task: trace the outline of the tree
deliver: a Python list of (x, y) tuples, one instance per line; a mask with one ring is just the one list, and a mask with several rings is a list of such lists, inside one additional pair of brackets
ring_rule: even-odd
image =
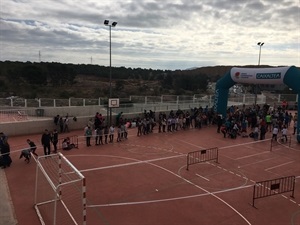
[(116, 91), (120, 91), (124, 89), (124, 84), (122, 80), (117, 80), (115, 84), (115, 89)]

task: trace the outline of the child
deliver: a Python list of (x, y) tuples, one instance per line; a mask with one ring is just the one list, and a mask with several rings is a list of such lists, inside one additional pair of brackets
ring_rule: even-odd
[(282, 140), (281, 138), (282, 142), (284, 142), (284, 139), (286, 143), (287, 141), (287, 130), (286, 125), (284, 125), (282, 131), (281, 130), (282, 134)]
[(254, 140), (257, 141), (259, 136), (259, 128), (257, 124), (256, 123), (254, 130), (253, 134), (254, 132)]
[(223, 124), (220, 129), (221, 132), (224, 136), (225, 139), (226, 137), (227, 130), (225, 125)]
[(27, 143), (29, 144), (31, 153), (35, 155), (36, 156), (38, 156), (36, 152), (35, 154), (35, 152), (37, 148), (35, 143), (29, 139), (27, 139)]
[(114, 131), (115, 129), (113, 124), (112, 124), (109, 129), (109, 142), (112, 143), (113, 143), (114, 137)]
[(29, 163), (31, 158), (31, 149), (25, 149), (21, 151), (21, 154), (19, 158), (20, 160), (23, 156), (25, 158), (25, 162)]

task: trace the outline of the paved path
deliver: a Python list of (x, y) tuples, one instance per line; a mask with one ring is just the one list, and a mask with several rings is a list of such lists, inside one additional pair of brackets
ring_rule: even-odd
[(12, 202), (9, 191), (6, 177), (4, 169), (0, 169), (0, 225), (15, 225), (17, 224), (17, 220), (15, 218), (14, 208), (13, 207)]

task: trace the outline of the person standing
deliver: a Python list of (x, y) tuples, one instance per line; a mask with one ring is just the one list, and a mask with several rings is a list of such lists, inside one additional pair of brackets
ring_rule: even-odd
[(109, 129), (107, 125), (104, 127), (105, 144), (108, 144), (108, 139)]
[(60, 129), (60, 133), (63, 133), (64, 131), (64, 121), (62, 117), (59, 118), (59, 123), (58, 121)]
[(261, 125), (260, 130), (260, 140), (264, 140), (265, 139), (265, 135), (267, 131), (267, 128), (266, 130), (267, 125)]
[(103, 145), (103, 133), (104, 131), (102, 126), (101, 124), (98, 130), (99, 140), (99, 145)]
[(45, 129), (45, 131), (42, 136), (41, 141), (42, 144), (44, 149), (44, 155), (50, 155), (51, 149), (50, 142), (51, 144), (51, 135), (47, 129)]
[(281, 131), (282, 133), (282, 140), (280, 141), (284, 142), (284, 139), (286, 143), (288, 141), (287, 134), (287, 129), (286, 125), (284, 125)]
[(64, 132), (69, 132), (69, 121), (68, 114), (65, 118), (64, 123)]
[(297, 120), (294, 120), (294, 124), (293, 135), (297, 134), (296, 133), (297, 127)]
[(92, 130), (90, 126), (89, 125), (85, 131), (86, 143), (87, 148), (88, 147), (91, 146), (90, 139), (91, 141), (92, 134)]
[(115, 129), (113, 124), (112, 124), (109, 129), (109, 142), (112, 143), (113, 143), (114, 137), (114, 131)]
[(2, 156), (3, 162), (2, 168), (10, 167), (10, 166), (12, 162), (10, 155), (10, 147), (7, 141), (7, 139), (4, 139), (1, 134), (0, 143), (0, 152)]
[(54, 151), (52, 152), (57, 153), (57, 149), (58, 139), (58, 133), (57, 129), (54, 129), (52, 135), (52, 145), (53, 143)]

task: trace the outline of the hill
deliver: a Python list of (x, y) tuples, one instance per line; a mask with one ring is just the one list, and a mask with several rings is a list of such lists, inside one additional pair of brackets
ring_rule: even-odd
[[(233, 67), (231, 66), (221, 66), (194, 68), (187, 70), (177, 70), (173, 71), (167, 70), (157, 70), (136, 68), (112, 67), (111, 73), (111, 84), (110, 82), (110, 68), (104, 66), (80, 64), (65, 64), (53, 62), (42, 62), (38, 63), (26, 62), (14, 62), (8, 61), (0, 62), (0, 98), (11, 96), (20, 96), (26, 98), (67, 98), (71, 97), (86, 98), (95, 98), (109, 96), (110, 92), (110, 83), (113, 97), (125, 98), (131, 95), (142, 95), (155, 96), (172, 94), (179, 95), (188, 95), (205, 93), (209, 81), (215, 82)], [(256, 66), (243, 66), (246, 67), (258, 67)], [(264, 68), (269, 66), (260, 66)]]

